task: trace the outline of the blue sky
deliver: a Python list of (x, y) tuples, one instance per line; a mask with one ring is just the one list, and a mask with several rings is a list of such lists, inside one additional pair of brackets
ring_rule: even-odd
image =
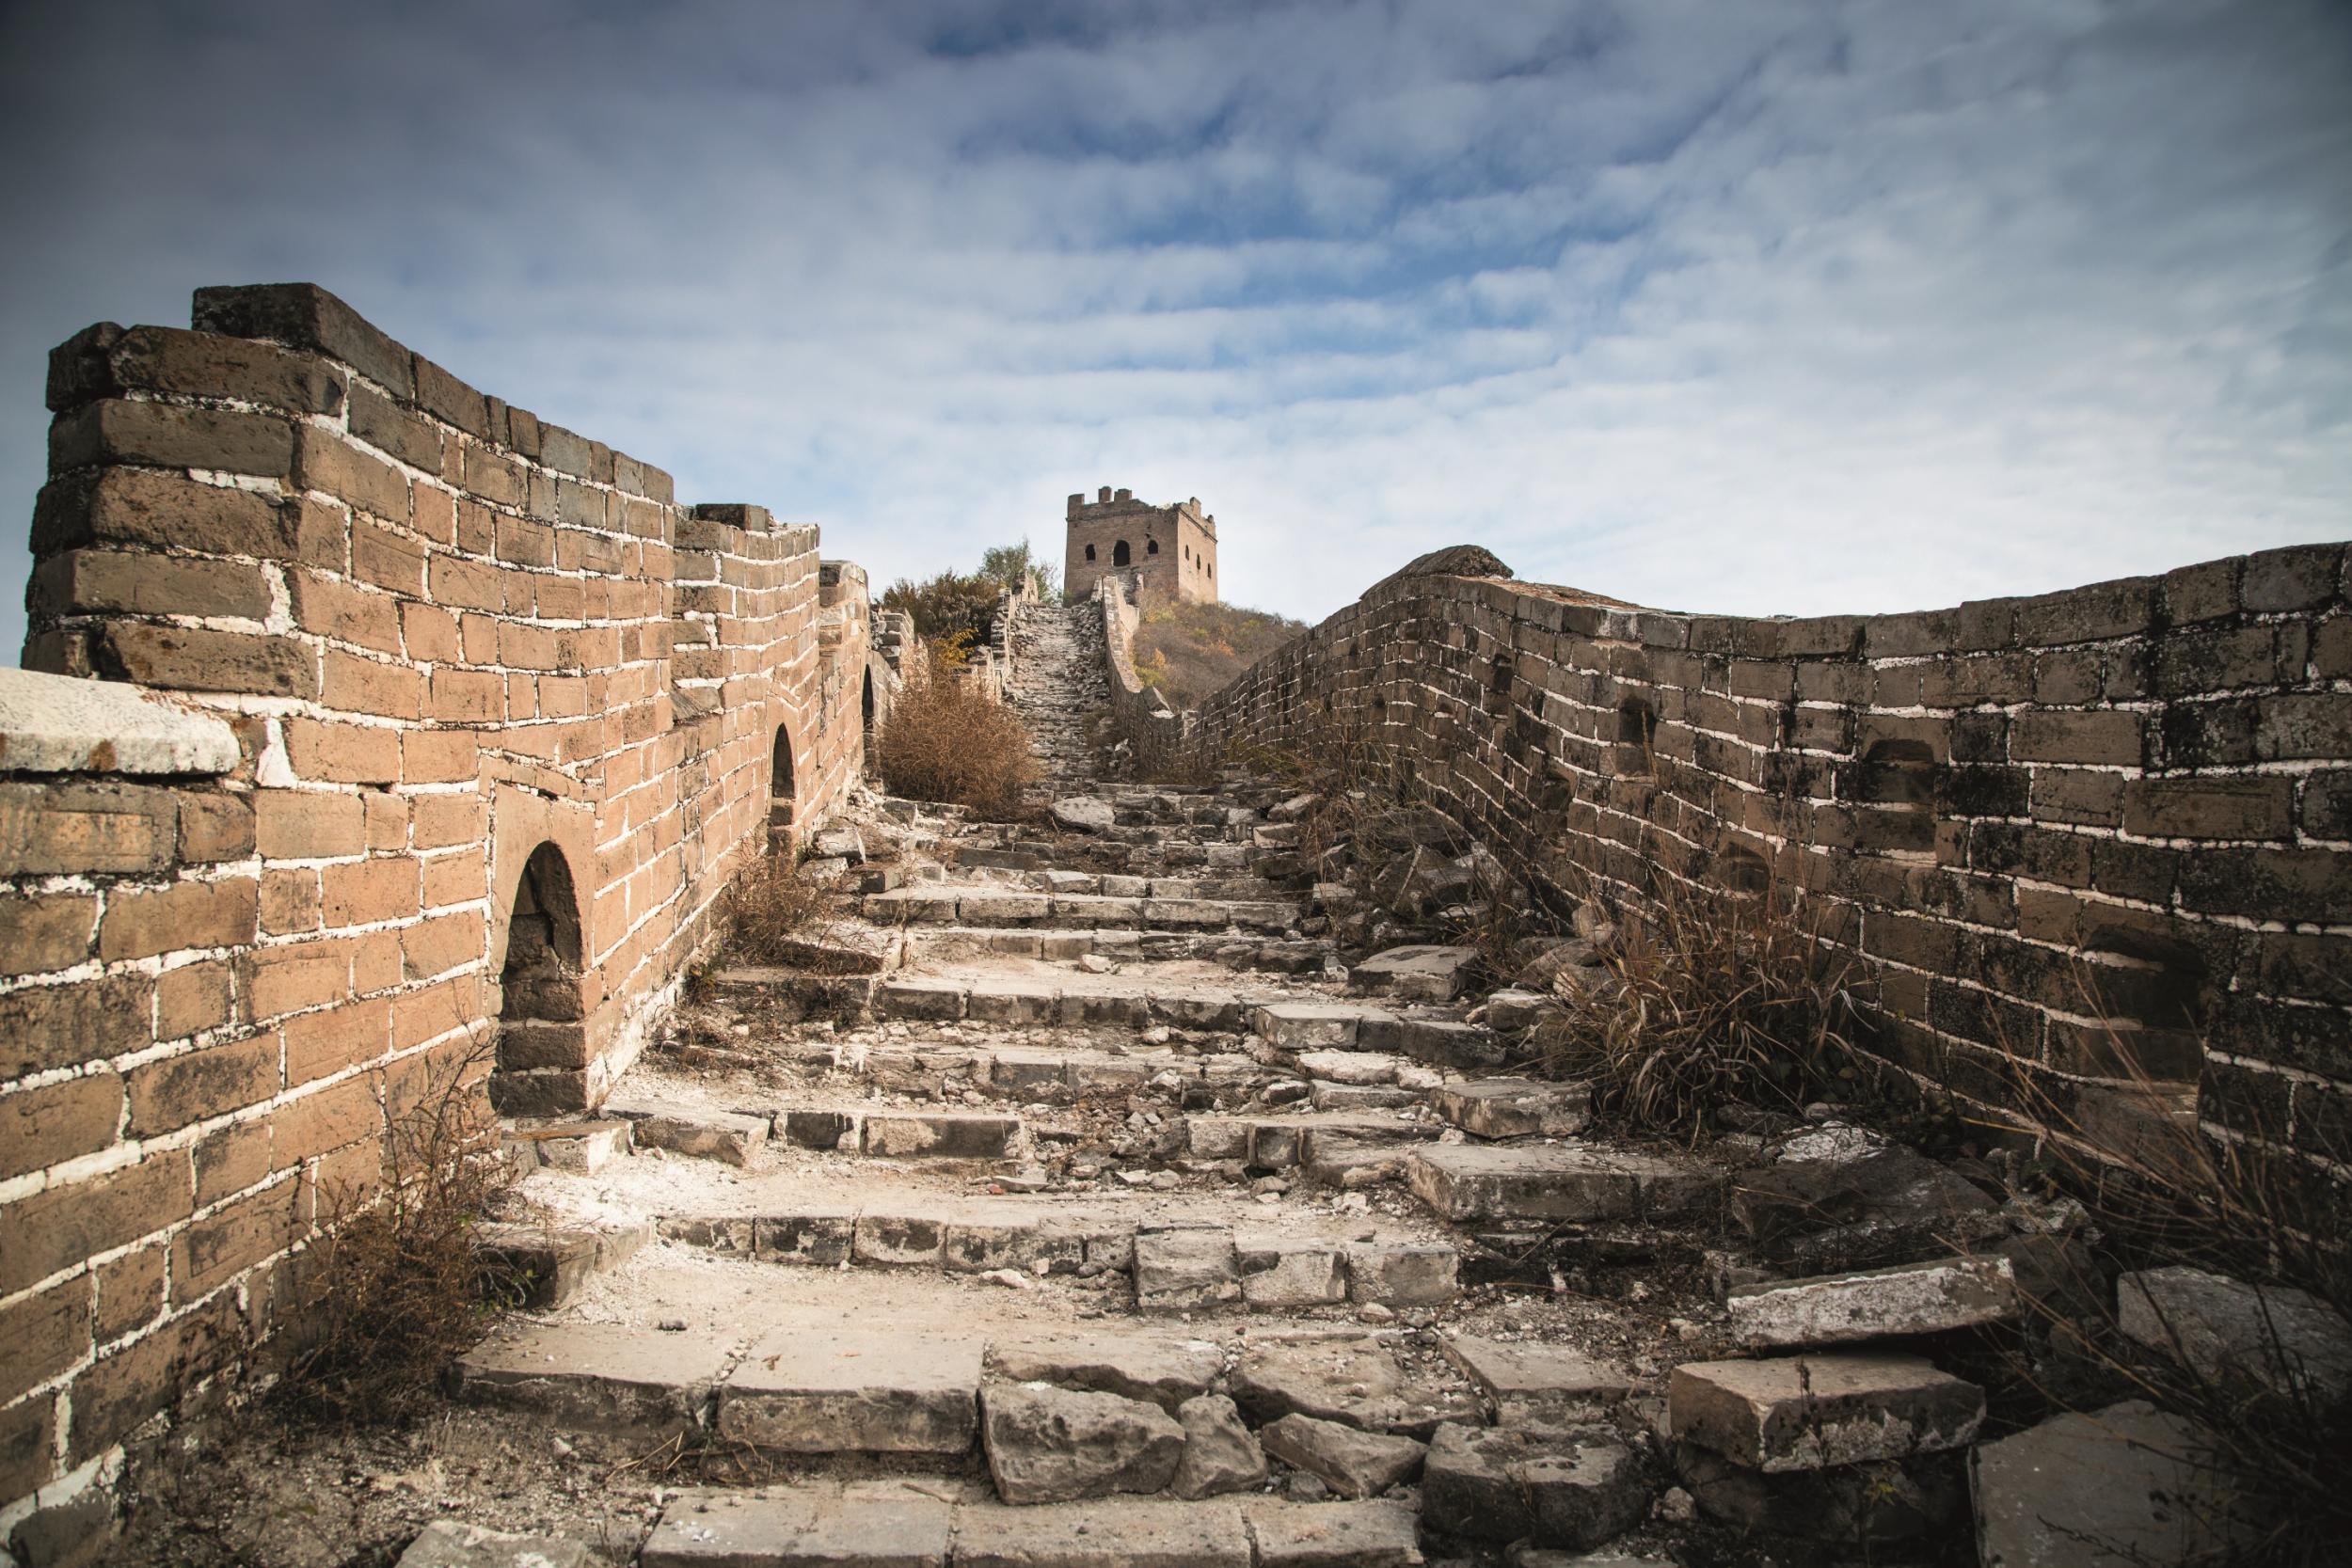
[[(826, 549), (888, 578), (975, 563), (982, 546), (1024, 536), (1057, 552), (1064, 496), (1107, 483), (1215, 511), (1229, 597), (1318, 618), (1420, 550), (1474, 539), (1529, 576), (1674, 608), (1793, 613), (1905, 609), (2074, 583), (2352, 531), (2352, 8), (2331, 0), (1539, 4), (705, 4), (16, 5), (0, 13), (8, 246), (0, 247), (0, 537), (20, 552), (41, 471), (45, 350), (95, 319), (183, 325), (198, 284), (314, 279), (475, 385), (672, 469), (687, 499), (751, 499), (823, 527)], [(9, 596), (0, 646), (22, 636)]]

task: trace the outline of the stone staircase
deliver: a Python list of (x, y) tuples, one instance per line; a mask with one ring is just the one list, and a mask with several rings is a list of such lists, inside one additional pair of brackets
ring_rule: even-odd
[[(859, 919), (816, 948), (857, 962), (717, 970), (671, 1044), (628, 1073), (596, 1119), (512, 1129), (529, 1213), (487, 1239), (534, 1274), (531, 1303), (457, 1365), (455, 1398), (548, 1429), (606, 1433), (647, 1450), (755, 1452), (770, 1481), (667, 1491), (640, 1564), (1279, 1565), (1575, 1561), (1572, 1551), (1678, 1522), (1652, 1510), (1672, 1445), (1696, 1442), (1761, 1475), (1778, 1461), (1777, 1387), (1677, 1372), (1672, 1406), (1629, 1402), (1693, 1335), (1689, 1321), (1605, 1303), (1580, 1314), (1546, 1243), (1574, 1241), (1594, 1258), (1697, 1257), (1726, 1222), (1724, 1172), (1689, 1154), (1581, 1143), (1583, 1090), (1510, 1075), (1509, 1004), (1464, 995), (1468, 950), (1420, 946), (1343, 968), (1295, 860), (1283, 790), (1240, 779), (1188, 791), (1102, 784), (1087, 748), (1086, 608), (1022, 608), (1012, 691), (1038, 741), (1043, 821), (994, 824), (912, 802), (882, 802), (870, 838), (897, 843), (889, 865), (853, 865)], [(1925, 1400), (1943, 1437), (1967, 1423), (1966, 1400), (1910, 1358), (1882, 1356), (1841, 1370), (1856, 1427), (1905, 1421)], [(1513, 1270), (1534, 1267), (1540, 1325)]]

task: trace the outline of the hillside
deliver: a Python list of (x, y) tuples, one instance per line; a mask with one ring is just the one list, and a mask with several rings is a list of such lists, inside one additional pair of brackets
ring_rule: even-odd
[(1145, 613), (1135, 639), (1134, 657), (1138, 678), (1160, 691), (1174, 709), (1190, 709), (1263, 656), (1307, 629), (1306, 624), (1248, 608), (1221, 603), (1157, 605)]

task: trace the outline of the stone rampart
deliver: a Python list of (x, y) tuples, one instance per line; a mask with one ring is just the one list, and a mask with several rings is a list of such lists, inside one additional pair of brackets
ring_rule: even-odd
[(287, 1306), (286, 1271), (339, 1186), (362, 1186), (380, 1170), (388, 1125), (436, 1069), (477, 1063), (501, 1112), (543, 1116), (593, 1105), (631, 1060), (712, 927), (716, 902), (739, 865), (824, 815), (861, 770), (870, 617), (863, 571), (818, 562), (818, 532), (747, 505), (679, 506), (667, 474), (469, 388), (313, 287), (200, 290), (194, 329), (93, 326), (52, 356), (51, 472), (35, 518), (26, 666), (0, 689), (0, 1313), (10, 1347), (0, 1381), (0, 1503), (84, 1485), (148, 1418), (268, 1333)]
[(1141, 614), (1142, 585), (1132, 578), (1107, 573), (1097, 581), (1094, 592), (1101, 615), (1104, 638), (1102, 652), (1112, 732), (1128, 746), (1133, 766), (1146, 777), (1164, 775), (1181, 767), (1188, 754), (1188, 718), (1172, 711), (1162, 694), (1140, 681), (1133, 660), (1133, 641)]
[(2344, 1147), (2352, 1100), (2352, 613), (2347, 613), (2344, 545), (2280, 549), (2060, 593), (1915, 613), (1788, 620), (1669, 613), (1501, 577), (1485, 552), (1427, 557), (1258, 664), (1201, 706), (1193, 744), (1201, 757), (1355, 736), (1446, 811), (1528, 865), (1612, 901), (1639, 899), (1660, 875), (1748, 888), (1777, 873), (1824, 899), (1828, 929), (1865, 960), (1889, 1059), (1989, 1106), (2011, 1105), (2017, 1065), (2088, 1122), (2113, 1113), (2123, 1052), (2214, 1125), (2253, 1125), (2312, 1148)]

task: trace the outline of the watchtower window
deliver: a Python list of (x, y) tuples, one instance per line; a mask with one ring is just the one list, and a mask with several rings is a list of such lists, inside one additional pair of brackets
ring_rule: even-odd
[(1132, 554), (1129, 543), (1123, 539), (1116, 542), (1114, 546), (1113, 562), (1114, 566), (1126, 566), (1131, 564)]
[(1085, 546), (1085, 559), (1089, 562), (1097, 560), (1097, 550), (1095, 545), (1089, 544)]
[(1147, 554), (1155, 556), (1159, 551), (1156, 540), (1147, 540)]

